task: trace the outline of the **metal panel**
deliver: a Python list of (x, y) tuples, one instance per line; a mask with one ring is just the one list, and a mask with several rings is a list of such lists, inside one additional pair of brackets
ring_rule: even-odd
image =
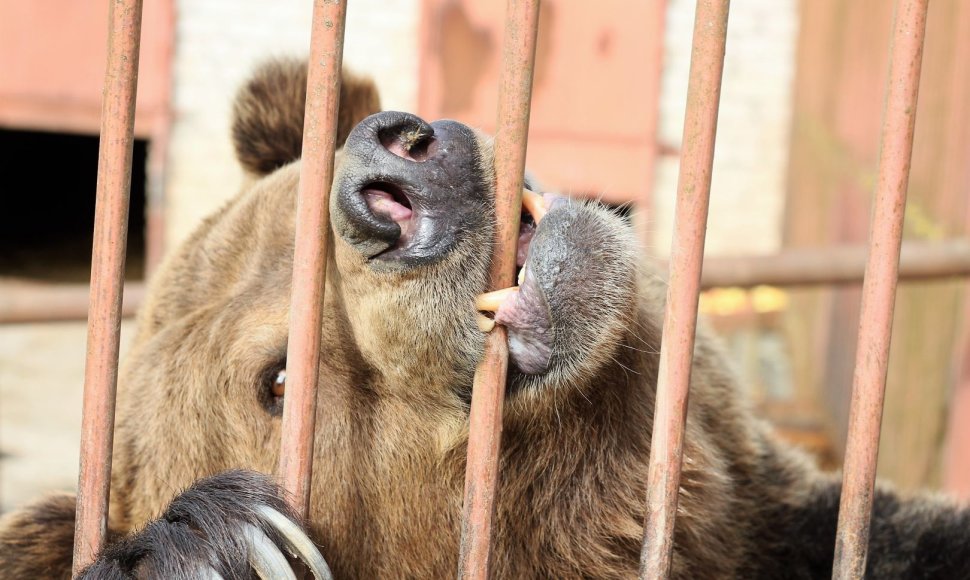
[[(627, 0), (599, 0), (594, 9), (585, 3), (568, 0), (544, 0), (541, 13), (527, 166), (538, 176), (566, 192), (596, 196), (612, 202), (637, 201), (649, 197), (653, 182), (653, 159), (671, 150), (657, 146), (656, 137), (666, 0), (631, 2)], [(500, 54), (504, 3), (469, 0), (422, 0), (419, 113), (426, 118), (453, 118), (487, 131), (493, 131), (502, 64)]]
[[(109, 3), (102, 0), (30, 0), (0, 0), (0, 126), (63, 132), (95, 133), (99, 128), (103, 68), (107, 52)], [(167, 121), (175, 20), (173, 0), (153, 0), (144, 7), (144, 24), (140, 40), (139, 93), (137, 98), (136, 135), (151, 138)]]

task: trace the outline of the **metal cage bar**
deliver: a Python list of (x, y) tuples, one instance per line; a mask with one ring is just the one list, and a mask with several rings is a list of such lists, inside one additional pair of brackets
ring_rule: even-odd
[[(815, 249), (785, 249), (774, 255), (714, 258), (705, 260), (702, 281), (702, 288), (727, 287), (751, 287), (761, 285), (788, 287), (801, 286), (858, 284), (862, 282), (866, 265), (867, 248), (863, 245), (842, 245)], [(913, 281), (970, 276), (970, 241), (960, 238), (940, 241), (905, 241), (902, 246), (898, 274), (899, 280)]]
[(105, 540), (109, 495), (113, 433), (128, 219), (142, 8), (142, 0), (112, 0), (109, 4), (109, 34), (102, 108), (93, 246), (86, 360), (83, 398), (78, 489), (73, 558), (74, 575), (93, 561)]
[(695, 334), (721, 84), (730, 0), (698, 0), (695, 19), (675, 217), (675, 227), (670, 259), (670, 271), (660, 356), (655, 410), (648, 475), (647, 511), (640, 565), (640, 578), (667, 578), (671, 567), (674, 522), (677, 506), (689, 385)]
[[(540, 2), (536, 0), (509, 0), (507, 6), (494, 152), (496, 180), (496, 240), (490, 273), (491, 290), (505, 288), (514, 285), (516, 250), (520, 219)], [(487, 579), (490, 573), (492, 520), (494, 515), (502, 428), (502, 416), (508, 360), (507, 333), (503, 327), (497, 325), (486, 337), (485, 356), (476, 369), (471, 406), (459, 564), (459, 576), (466, 579)]]
[(328, 252), (329, 200), (333, 176), (346, 9), (346, 0), (314, 0), (301, 169), (299, 182), (290, 313), (290, 327), (287, 354), (287, 380), (283, 414), (279, 474), (280, 480), (296, 512), (303, 518), (308, 513), (320, 354), (321, 331)]
[(833, 579), (862, 578), (865, 570), (882, 413), (890, 348), (894, 303), (912, 150), (928, 0), (899, 0), (896, 5), (886, 105), (882, 129), (878, 178), (873, 209), (868, 258), (863, 286), (859, 330), (835, 553)]
[[(865, 268), (858, 343), (833, 576), (839, 580), (864, 576), (896, 287), (900, 274), (902, 229), (912, 150), (928, 0), (897, 0), (890, 72), (868, 256)], [(670, 571), (696, 321), (730, 0), (698, 0), (667, 298), (649, 468), (647, 510), (640, 570), (641, 578), (666, 578)], [(103, 103), (91, 282), (74, 557), (74, 574), (92, 561), (104, 543), (107, 520), (131, 170), (142, 0), (117, 0), (110, 3), (108, 52)], [(298, 514), (307, 516), (323, 309), (328, 249), (329, 197), (332, 182), (346, 7), (346, 0), (315, 0), (299, 193), (285, 401), (279, 474)], [(513, 285), (540, 0), (509, 0), (495, 146), (497, 241), (490, 274), (492, 289)], [(473, 386), (459, 573), (464, 578), (488, 578), (508, 355), (505, 328), (497, 327), (487, 335), (485, 356), (478, 368)], [(736, 278), (762, 279), (782, 285), (800, 282), (833, 283), (858, 279), (859, 251), (846, 252), (844, 272), (833, 276), (810, 262), (787, 270), (788, 257), (756, 264), (753, 273), (736, 274), (738, 264), (724, 263)], [(903, 269), (915, 278), (968, 273), (966, 241), (958, 241), (927, 268), (921, 259)]]

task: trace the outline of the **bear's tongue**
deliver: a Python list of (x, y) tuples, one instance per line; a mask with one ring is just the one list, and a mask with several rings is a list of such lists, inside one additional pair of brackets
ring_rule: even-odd
[(400, 237), (396, 245), (401, 246), (410, 240), (414, 222), (412, 209), (401, 202), (406, 199), (401, 193), (398, 197), (393, 192), (373, 187), (368, 187), (361, 192), (369, 208), (374, 214), (388, 218), (398, 224), (401, 232)]
[(374, 213), (386, 216), (400, 225), (410, 219), (412, 215), (412, 210), (396, 200), (392, 194), (386, 191), (370, 188), (362, 192), (369, 207)]

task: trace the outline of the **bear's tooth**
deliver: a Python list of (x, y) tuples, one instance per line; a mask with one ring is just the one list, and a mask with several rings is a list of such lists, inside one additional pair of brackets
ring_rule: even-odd
[(494, 319), (488, 317), (478, 312), (476, 321), (481, 332), (486, 333), (490, 332), (494, 328), (495, 324)]
[(527, 189), (523, 189), (522, 199), (523, 205), (528, 212), (533, 218), (537, 225), (545, 215), (547, 211), (545, 205), (542, 195)]
[(476, 310), (496, 312), (503, 302), (520, 289), (517, 285), (512, 287), (481, 294), (476, 298)]

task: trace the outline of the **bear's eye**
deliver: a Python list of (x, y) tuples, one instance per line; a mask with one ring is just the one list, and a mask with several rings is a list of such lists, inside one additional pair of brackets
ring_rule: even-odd
[(273, 415), (282, 415), (282, 410), (286, 384), (286, 365), (285, 361), (281, 361), (265, 369), (260, 382), (260, 389), (259, 398), (265, 408)]
[(285, 392), (286, 370), (282, 369), (283, 370), (279, 370), (271, 388), (271, 391), (274, 397), (283, 397)]

